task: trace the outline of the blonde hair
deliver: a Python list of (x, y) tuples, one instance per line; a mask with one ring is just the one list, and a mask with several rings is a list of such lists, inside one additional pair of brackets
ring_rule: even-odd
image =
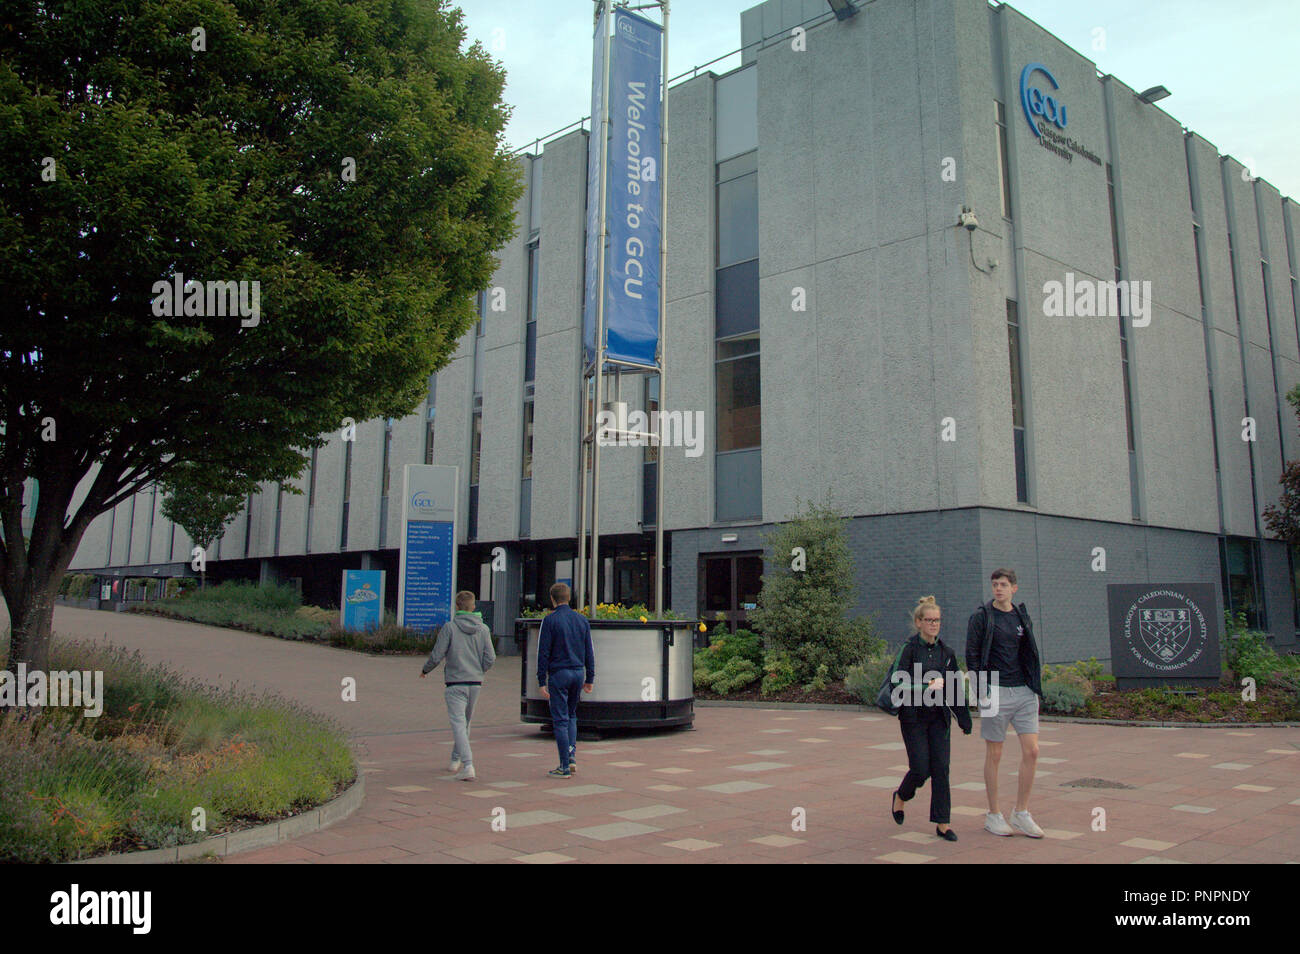
[(919, 622), (922, 616), (925, 611), (932, 608), (938, 610), (939, 608), (933, 595), (928, 595), (920, 598), (917, 602), (912, 615), (912, 627), (915, 632), (920, 632)]

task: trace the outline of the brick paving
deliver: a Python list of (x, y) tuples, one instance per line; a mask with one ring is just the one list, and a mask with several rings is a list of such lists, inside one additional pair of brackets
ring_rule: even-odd
[[(502, 657), (487, 679), (473, 726), (477, 783), (453, 782), (445, 771), (451, 743), (438, 672), (420, 682), (414, 657), (373, 657), (168, 620), (58, 608), (55, 632), (108, 639), (211, 681), (274, 689), (339, 718), (353, 739), (367, 782), (366, 800), (356, 814), (327, 830), (231, 857), (226, 863), (697, 862), (1062, 863), (1274, 863), (1300, 860), (1300, 728), (1178, 729), (1042, 723), (1040, 763), (1030, 807), (1046, 838), (998, 838), (983, 831), (982, 741), (955, 733), (951, 769), (955, 844), (938, 840), (928, 819), (928, 785), (908, 804), (906, 825), (894, 825), (887, 801), (906, 767), (895, 719), (857, 711), (698, 708), (694, 730), (616, 736), (579, 745), (579, 777), (566, 782), (545, 776), (558, 760), (550, 736), (518, 722), (519, 657)], [(1009, 738), (1001, 774), (1002, 809), (1009, 813), (1015, 793), (1018, 747)], [(1066, 784), (1085, 777), (1123, 783), (1127, 789), (1077, 788)], [(341, 702), (340, 681), (346, 674), (357, 678), (358, 702)]]

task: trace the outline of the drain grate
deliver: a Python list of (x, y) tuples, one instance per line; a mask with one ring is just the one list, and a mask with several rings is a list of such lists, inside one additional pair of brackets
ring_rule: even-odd
[(1063, 787), (1073, 787), (1103, 789), (1133, 789), (1136, 787), (1120, 782), (1092, 777), (1088, 777), (1061, 783)]

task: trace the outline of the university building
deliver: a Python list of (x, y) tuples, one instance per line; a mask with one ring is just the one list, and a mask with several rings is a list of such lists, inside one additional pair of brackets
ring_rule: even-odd
[[(742, 65), (721, 75), (700, 67), (670, 88), (664, 410), (703, 415), (702, 443), (664, 448), (665, 513), (656, 513), (654, 447), (601, 448), (601, 600), (652, 602), (654, 524), (665, 521), (666, 599), (675, 611), (744, 621), (761, 588), (763, 532), (827, 493), (845, 518), (856, 569), (857, 612), (875, 613), (883, 636), (902, 638), (916, 597), (933, 592), (945, 612), (943, 636), (958, 647), (995, 566), (1015, 567), (1047, 662), (1109, 656), (1106, 584), (1208, 581), (1283, 648), (1297, 641), (1297, 556), (1262, 525), (1286, 461), (1300, 458), (1300, 429), (1283, 395), (1300, 381), (1296, 203), (1174, 118), (1154, 91), (1136, 91), (1009, 6), (977, 0), (873, 0), (840, 21), (823, 0), (770, 0), (741, 14)], [(517, 157), (528, 187), (517, 208), (519, 230), (479, 303), (481, 318), (408, 418), (366, 421), (313, 454), (298, 497), (269, 484), (248, 503), (208, 559), (209, 578), (301, 579), (307, 601), (337, 604), (342, 568), (387, 567), (390, 606), (395, 608), (402, 465), (432, 462), (460, 467), (459, 585), (490, 601), (494, 633), (508, 635), (521, 605), (544, 602), (551, 582), (576, 577), (587, 128), (578, 123)], [(188, 573), (190, 541), (159, 514), (160, 497), (148, 490), (99, 518), (86, 534), (72, 568), (123, 576)], [(613, 387), (633, 409), (659, 408), (657, 379), (625, 374)]]

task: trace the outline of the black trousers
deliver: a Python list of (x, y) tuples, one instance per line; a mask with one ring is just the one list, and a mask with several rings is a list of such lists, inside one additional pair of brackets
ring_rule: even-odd
[(898, 789), (899, 798), (905, 802), (913, 799), (917, 788), (922, 787), (929, 778), (932, 782), (930, 812), (930, 821), (939, 824), (950, 824), (951, 800), (949, 782), (950, 741), (947, 720), (925, 718), (915, 722), (899, 722), (908, 757), (909, 769)]

